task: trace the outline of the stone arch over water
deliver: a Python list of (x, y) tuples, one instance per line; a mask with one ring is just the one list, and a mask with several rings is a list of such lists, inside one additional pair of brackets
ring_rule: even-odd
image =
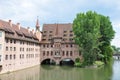
[(47, 59), (43, 59), (40, 64), (43, 64), (54, 65), (56, 64), (56, 61), (55, 60), (50, 58), (45, 58)]
[(64, 58), (60, 60), (59, 63), (61, 65), (72, 65), (73, 66), (75, 62), (73, 59), (69, 58)]

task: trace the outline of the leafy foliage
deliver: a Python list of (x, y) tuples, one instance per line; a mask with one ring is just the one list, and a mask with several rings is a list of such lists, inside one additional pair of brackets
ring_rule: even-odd
[(75, 64), (73, 64), (77, 67), (82, 67), (82, 65), (80, 59), (81, 58), (76, 58), (75, 60)]
[[(108, 57), (109, 56), (108, 52), (110, 51), (106, 51), (107, 50), (102, 47), (107, 46), (104, 48), (108, 48), (110, 45), (111, 38), (112, 40), (114, 36), (114, 31), (113, 31), (111, 23), (109, 19), (109, 17), (106, 17), (102, 15), (96, 13), (96, 12), (89, 11), (86, 13), (80, 13), (76, 15), (78, 16), (74, 19), (73, 24), (73, 29), (75, 36), (75, 40), (76, 44), (78, 44), (83, 56), (84, 60), (84, 64), (86, 65), (90, 65), (94, 63), (98, 58), (99, 57), (101, 57), (98, 55), (106, 56)], [(103, 60), (104, 57), (99, 58), (102, 60)], [(108, 49), (110, 50), (110, 48)]]
[(117, 47), (112, 45), (112, 49), (114, 50), (114, 55), (116, 53), (120, 53), (120, 47)]

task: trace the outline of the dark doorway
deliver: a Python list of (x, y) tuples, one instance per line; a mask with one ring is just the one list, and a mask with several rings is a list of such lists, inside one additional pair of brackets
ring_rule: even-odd
[(50, 59), (46, 59), (42, 61), (41, 64), (42, 65), (55, 65), (56, 64), (54, 60)]
[(63, 65), (74, 66), (74, 61), (70, 59), (64, 59), (61, 61), (60, 62), (61, 67)]
[(2, 70), (2, 65), (0, 65), (0, 73)]

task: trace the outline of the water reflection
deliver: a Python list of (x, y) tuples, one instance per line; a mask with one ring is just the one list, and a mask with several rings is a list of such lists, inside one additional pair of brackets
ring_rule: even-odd
[(61, 66), (63, 67), (59, 66), (38, 66), (31, 68), (22, 70), (7, 74), (0, 75), (0, 80), (119, 80), (120, 78), (119, 73), (120, 75), (120, 70), (119, 65), (120, 67), (120, 61), (115, 61), (113, 65), (112, 64), (108, 65), (105, 66), (105, 67), (97, 69), (87, 68), (77, 68), (73, 67)]
[(119, 77), (120, 73), (120, 60), (115, 60), (117, 61), (114, 61), (113, 67), (113, 71), (112, 80), (120, 80), (120, 75)]
[(109, 66), (98, 69), (93, 69), (91, 68), (87, 69), (81, 68), (67, 67), (64, 66), (64, 67), (55, 66), (54, 69), (50, 70), (45, 69), (41, 67), (40, 74), (41, 72), (40, 79), (41, 80), (62, 80), (60, 79), (65, 80), (109, 80), (111, 75), (112, 75), (112, 67), (107, 67)]
[(18, 71), (12, 73), (0, 75), (0, 80), (40, 80), (40, 75), (39, 77), (40, 73), (40, 67), (38, 66), (31, 68)]

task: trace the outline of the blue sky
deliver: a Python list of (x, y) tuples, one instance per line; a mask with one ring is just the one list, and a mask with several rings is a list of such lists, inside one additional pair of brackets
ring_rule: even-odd
[(90, 10), (95, 11), (100, 14), (102, 14), (110, 17), (110, 19), (112, 23), (113, 27), (116, 32), (115, 38), (112, 40), (112, 44), (117, 46), (120, 47), (120, 13), (120, 0), (0, 0), (0, 19), (8, 21), (9, 19), (13, 20), (11, 21), (16, 24), (18, 22), (24, 27), (28, 27), (28, 26), (33, 29), (35, 26), (35, 24), (37, 16), (39, 16), (40, 25), (42, 26), (45, 23), (72, 23), (77, 13), (84, 12), (86, 12)]

